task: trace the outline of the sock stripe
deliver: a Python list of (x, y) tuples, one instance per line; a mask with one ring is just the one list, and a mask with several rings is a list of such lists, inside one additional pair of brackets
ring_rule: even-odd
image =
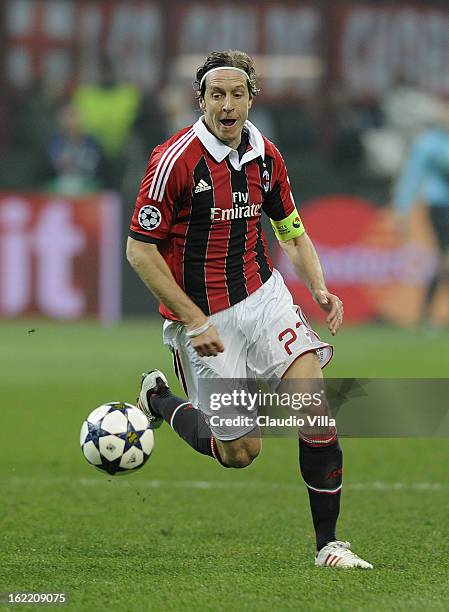
[(212, 455), (214, 459), (218, 460), (217, 457), (215, 447), (215, 441), (213, 436), (211, 436), (210, 440), (210, 444)]
[(170, 419), (170, 423), (169, 423), (171, 428), (174, 429), (173, 423), (175, 415), (176, 415), (179, 409), (185, 406), (191, 405), (191, 403), (189, 402), (184, 402), (177, 406), (173, 412), (171, 417)]
[(219, 452), (216, 445), (216, 441), (214, 437), (215, 436), (211, 436), (210, 441), (210, 445), (212, 456), (220, 465), (226, 468), (229, 467), (222, 460)]
[(316, 442), (311, 442), (304, 440), (303, 441), (306, 445), (313, 448), (317, 448), (329, 446), (335, 442), (337, 438), (333, 438), (328, 441), (322, 442), (314, 441)]
[(309, 489), (315, 492), (321, 493), (332, 494), (332, 495), (337, 493), (342, 489), (342, 485), (339, 485), (337, 488), (333, 489), (322, 489), (314, 487), (310, 485), (306, 482), (304, 481), (308, 489)]
[(303, 435), (304, 434), (299, 433), (300, 440), (309, 446), (317, 447), (331, 445), (336, 441), (337, 437), (337, 432), (334, 427), (334, 433), (327, 435), (319, 435), (311, 437)]

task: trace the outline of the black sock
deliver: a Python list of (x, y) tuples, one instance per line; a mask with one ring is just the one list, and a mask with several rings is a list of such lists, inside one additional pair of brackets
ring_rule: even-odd
[(162, 390), (156, 395), (152, 395), (150, 400), (152, 411), (157, 415), (162, 417), (176, 432), (181, 437), (193, 448), (199, 453), (216, 458), (216, 451), (212, 434), (201, 412), (193, 407), (190, 401), (174, 396), (168, 388)]
[(312, 445), (299, 438), (299, 457), (301, 473), (307, 486), (313, 522), (316, 534), (317, 551), (323, 548), (327, 543), (336, 540), (336, 523), (339, 515), (342, 477), (342, 452), (337, 439), (327, 445)]

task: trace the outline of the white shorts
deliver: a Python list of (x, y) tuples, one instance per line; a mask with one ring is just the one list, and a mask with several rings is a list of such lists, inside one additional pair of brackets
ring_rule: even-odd
[[(199, 403), (198, 383), (200, 379), (281, 379), (288, 368), (300, 355), (315, 350), (323, 368), (330, 361), (333, 350), (331, 345), (322, 341), (316, 333), (311, 329), (300, 308), (294, 304), (291, 295), (278, 271), (274, 270), (272, 275), (266, 283), (247, 298), (231, 307), (210, 316), (210, 320), (217, 329), (225, 348), (224, 352), (214, 357), (199, 357), (186, 335), (184, 324), (166, 319), (163, 329), (164, 344), (168, 345), (173, 353), (175, 370), (182, 385), (192, 404), (202, 412), (207, 420), (213, 413), (208, 406)], [(211, 428), (214, 437), (220, 440), (234, 440), (246, 435), (254, 427), (237, 429), (230, 427)]]

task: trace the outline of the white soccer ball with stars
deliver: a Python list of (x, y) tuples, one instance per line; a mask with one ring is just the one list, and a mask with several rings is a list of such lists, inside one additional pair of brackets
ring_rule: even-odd
[(142, 467), (150, 457), (154, 446), (154, 437), (147, 418), (139, 409), (132, 405), (124, 402), (110, 402), (100, 406), (91, 412), (81, 427), (80, 438), (81, 449), (85, 458), (91, 465), (112, 475), (119, 474), (125, 474)]

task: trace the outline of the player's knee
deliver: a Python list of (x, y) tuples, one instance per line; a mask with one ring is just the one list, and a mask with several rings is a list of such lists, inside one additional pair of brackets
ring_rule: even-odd
[(227, 463), (230, 467), (239, 468), (244, 468), (250, 465), (257, 455), (252, 454), (246, 450), (241, 450), (236, 453), (232, 456), (227, 459)]
[(246, 451), (240, 451), (234, 454), (226, 459), (226, 463), (231, 467), (236, 468), (243, 468), (248, 466), (251, 464), (252, 460)]

